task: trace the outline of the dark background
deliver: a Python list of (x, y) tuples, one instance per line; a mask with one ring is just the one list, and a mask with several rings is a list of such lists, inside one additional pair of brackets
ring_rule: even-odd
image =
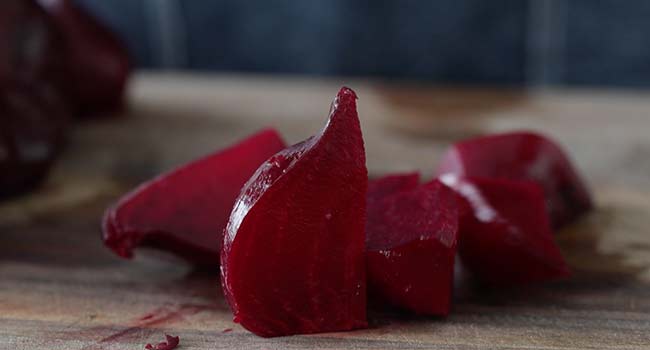
[(271, 1), (265, 0), (77, 0), (103, 19), (124, 38), (138, 67), (157, 69), (183, 69), (240, 72), (367, 76), (451, 83), (521, 85), (583, 85), (645, 87), (650, 85), (650, 0), (439, 0), (381, 1), (335, 0)]

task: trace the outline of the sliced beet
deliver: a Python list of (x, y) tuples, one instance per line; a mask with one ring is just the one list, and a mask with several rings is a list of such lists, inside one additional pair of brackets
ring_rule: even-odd
[(50, 21), (46, 13), (33, 0), (0, 1), (0, 198), (22, 193), (34, 187), (43, 180), (63, 145), (69, 117), (69, 112), (64, 95), (60, 94), (63, 78), (64, 56), (61, 38)]
[(122, 106), (125, 89), (131, 67), (128, 52), (121, 40), (108, 28), (82, 7), (69, 0), (37, 0), (51, 17), (54, 24), (62, 35), (66, 56), (66, 90), (80, 117), (93, 116), (115, 111)]
[(269, 157), (286, 146), (275, 130), (269, 129), (258, 133), (235, 145), (173, 170), (141, 185), (123, 197), (113, 206), (106, 211), (103, 222), (103, 239), (106, 245), (121, 257), (129, 258), (133, 256), (134, 249), (140, 246), (156, 248), (169, 251), (197, 264), (214, 265), (219, 263), (220, 249), (223, 232), (236, 199), (242, 187), (259, 166)]
[(366, 285), (364, 256), (367, 178), (364, 147), (356, 107), (356, 94), (348, 88), (342, 88), (333, 102), (327, 125), (320, 133), (273, 156), (260, 167), (244, 188), (233, 210), (226, 230), (222, 252), (222, 284), (234, 316), (234, 320), (255, 334), (266, 337), (334, 331), (340, 331), (366, 327)]
[[(458, 213), (455, 193), (437, 180), (415, 187), (407, 180), (418, 179), (416, 175), (407, 177), (390, 177), (372, 182), (370, 188), (375, 187), (375, 193), (382, 192), (387, 194), (381, 199), (368, 202), (367, 239), (367, 260), (369, 293), (388, 303), (419, 314), (448, 315), (450, 308), (453, 283), (454, 261), (457, 243), (458, 223)], [(407, 184), (401, 191), (392, 191), (397, 182)], [(378, 189), (385, 186), (385, 192)]]
[(553, 141), (543, 136), (529, 132), (512, 132), (475, 138), (459, 142), (447, 151), (437, 171), (438, 175), (449, 173), (467, 177), (500, 178), (504, 179), (534, 181), (542, 187), (546, 200), (553, 228), (558, 228), (573, 221), (579, 216), (593, 207), (592, 200), (584, 182), (578, 174), (561, 148)]
[(460, 178), (451, 174), (441, 176), (441, 181), (455, 190), (462, 198), (461, 202), (464, 207), (460, 221), (459, 252), (465, 267), (485, 283), (493, 285), (526, 285), (565, 278), (569, 276), (570, 272), (554, 239), (546, 210), (543, 191), (537, 183), (528, 181), (517, 181), (502, 179), (472, 178)]

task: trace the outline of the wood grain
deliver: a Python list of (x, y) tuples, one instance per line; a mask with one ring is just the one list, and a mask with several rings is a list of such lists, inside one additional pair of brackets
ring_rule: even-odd
[[(33, 194), (0, 205), (0, 349), (142, 349), (145, 343), (162, 341), (165, 332), (181, 337), (181, 349), (644, 349), (650, 349), (650, 131), (650, 94), (576, 90), (535, 92), (477, 89), (454, 89), (338, 79), (322, 80), (229, 76), (157, 75), (142, 73), (133, 80), (130, 109), (119, 119), (83, 123), (74, 130), (68, 149), (45, 186)], [(153, 252), (141, 254), (133, 261), (121, 261), (103, 248), (99, 239), (99, 219), (105, 206), (133, 185), (165, 169), (206, 154), (264, 126), (276, 126), (293, 143), (321, 129), (331, 99), (343, 82), (357, 90), (369, 164), (371, 174), (418, 169), (429, 176), (441, 151), (454, 140), (477, 134), (530, 127), (553, 136), (565, 146), (589, 181), (598, 199), (598, 210), (558, 235), (558, 240), (574, 272), (572, 279), (531, 289), (511, 290), (486, 290), (459, 278), (454, 312), (447, 320), (406, 316), (388, 311), (371, 311), (371, 329), (361, 331), (268, 339), (258, 338), (232, 323), (214, 271), (195, 271), (175, 259)]]

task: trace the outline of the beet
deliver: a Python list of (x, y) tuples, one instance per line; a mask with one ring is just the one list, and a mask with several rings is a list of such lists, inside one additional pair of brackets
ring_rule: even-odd
[(449, 173), (467, 177), (479, 177), (534, 181), (543, 188), (553, 228), (559, 228), (573, 221), (582, 214), (590, 210), (593, 206), (591, 197), (584, 183), (561, 148), (554, 142), (543, 136), (528, 132), (514, 132), (475, 138), (459, 142), (447, 151), (437, 171), (438, 175)]
[(366, 282), (364, 257), (367, 178), (363, 141), (356, 109), (356, 94), (348, 88), (342, 88), (333, 102), (327, 125), (320, 133), (273, 156), (260, 167), (244, 188), (234, 207), (224, 237), (221, 265), (224, 293), (234, 314), (234, 321), (256, 334), (264, 337), (346, 330), (366, 327)]
[(275, 130), (269, 129), (258, 133), (235, 145), (173, 170), (141, 185), (118, 201), (116, 205), (106, 211), (103, 222), (103, 239), (106, 245), (121, 257), (129, 258), (133, 256), (134, 249), (140, 246), (157, 248), (172, 252), (196, 264), (213, 266), (219, 263), (221, 236), (233, 206), (241, 188), (259, 165), (272, 155), (285, 147), (284, 143)]
[(25, 192), (40, 183), (47, 173), (63, 146), (68, 120), (68, 106), (64, 97), (60, 92), (63, 79), (64, 58), (61, 38), (54, 29), (45, 12), (33, 1), (0, 1), (0, 198)]
[(62, 35), (66, 57), (66, 91), (77, 112), (80, 117), (87, 117), (116, 111), (122, 106), (125, 89), (131, 67), (128, 52), (124, 45), (117, 36), (83, 8), (68, 0), (37, 0), (51, 17), (56, 28)]
[(71, 114), (87, 115), (112, 110), (120, 106), (129, 70), (129, 64), (126, 51), (117, 38), (82, 9), (67, 0), (7, 0), (0, 2), (0, 198), (22, 193), (33, 188), (42, 181), (62, 148), (69, 119)]
[(441, 176), (441, 181), (455, 190), (462, 198), (461, 203), (463, 207), (461, 211), (459, 242), (459, 252), (465, 267), (485, 283), (492, 285), (526, 285), (569, 277), (570, 272), (554, 239), (546, 209), (543, 190), (536, 182), (480, 178), (460, 178), (451, 174)]
[[(369, 196), (375, 196), (375, 200), (368, 200), (367, 239), (367, 260), (369, 293), (388, 303), (419, 314), (445, 315), (449, 313), (451, 301), (458, 228), (458, 213), (455, 193), (437, 180), (417, 187), (417, 174), (402, 176), (391, 176), (371, 182), (369, 186)], [(383, 198), (379, 199), (378, 193), (384, 194)], [(400, 184), (401, 190), (394, 191)]]

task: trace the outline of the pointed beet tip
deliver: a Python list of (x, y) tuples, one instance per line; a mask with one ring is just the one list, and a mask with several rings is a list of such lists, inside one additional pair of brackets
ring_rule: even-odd
[(351, 97), (354, 99), (358, 99), (358, 98), (355, 92), (351, 89), (343, 85), (337, 95), (338, 98)]

